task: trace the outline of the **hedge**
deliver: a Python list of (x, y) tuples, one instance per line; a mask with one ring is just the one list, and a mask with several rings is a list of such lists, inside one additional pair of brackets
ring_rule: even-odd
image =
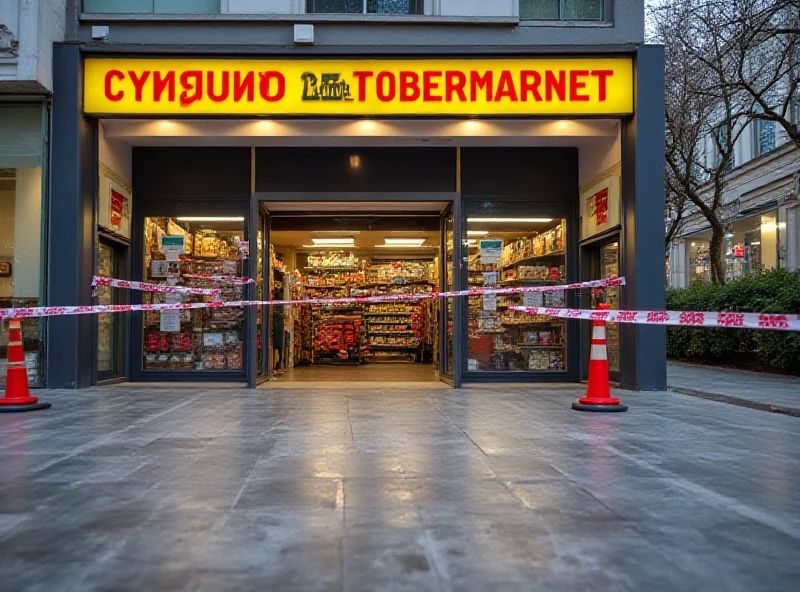
[[(715, 365), (735, 366), (751, 369), (785, 372), (800, 375), (800, 333), (792, 332), (674, 327), (668, 327), (667, 344), (668, 358)], [(708, 284), (698, 284), (685, 289), (667, 291), (667, 310), (752, 312), (800, 314), (800, 272), (791, 272), (781, 269), (764, 272), (732, 281), (724, 285)]]

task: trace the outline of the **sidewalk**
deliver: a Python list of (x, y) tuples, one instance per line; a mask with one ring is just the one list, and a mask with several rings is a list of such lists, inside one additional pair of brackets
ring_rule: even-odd
[(787, 376), (774, 374), (687, 364), (676, 362), (668, 362), (668, 386), (670, 390), (686, 394), (756, 409), (800, 417), (800, 377)]

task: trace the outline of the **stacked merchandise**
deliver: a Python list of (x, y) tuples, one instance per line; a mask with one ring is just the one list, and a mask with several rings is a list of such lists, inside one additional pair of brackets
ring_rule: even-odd
[(506, 267), (527, 259), (531, 258), (564, 254), (564, 242), (563, 225), (559, 224), (557, 227), (545, 232), (535, 234), (529, 237), (524, 237), (505, 246), (503, 250), (500, 263), (501, 267)]
[(360, 361), (361, 345), (360, 337), (362, 322), (360, 316), (330, 316), (317, 324), (314, 341), (314, 363), (323, 363), (336, 360), (341, 361), (352, 361), (357, 363)]
[[(384, 305), (367, 305), (366, 313), (363, 304), (352, 303), (300, 306), (295, 355), (295, 359), (300, 363), (350, 363), (364, 361), (416, 361), (421, 359), (420, 354), (431, 342), (430, 304), (421, 302), (403, 302)], [(400, 294), (413, 294), (433, 291), (436, 286), (430, 282), (435, 276), (434, 260), (411, 260), (373, 261), (364, 268), (366, 261), (344, 253), (327, 253), (319, 256), (310, 256), (303, 276), (298, 278), (299, 291), (293, 296), (309, 299), (322, 299)], [(348, 322), (352, 324), (352, 332), (349, 331)]]
[(420, 347), (425, 337), (424, 328), (426, 323), (423, 317), (427, 315), (427, 307), (415, 302), (404, 302), (400, 303), (385, 303), (369, 305), (365, 314), (369, 347), (368, 360), (373, 361), (397, 361), (416, 362), (420, 353)]
[[(145, 370), (162, 370), (185, 371), (191, 370), (238, 371), (243, 370), (243, 327), (244, 311), (241, 307), (160, 312), (149, 311), (144, 314), (144, 339), (143, 366)], [(145, 281), (155, 283), (221, 289), (220, 298), (225, 301), (243, 300), (243, 286), (230, 283), (217, 283), (207, 280), (185, 277), (191, 275), (222, 275), (237, 276), (241, 274), (241, 262), (239, 258), (239, 235), (206, 229), (191, 232), (171, 219), (149, 218), (145, 220), (146, 233)], [(159, 246), (159, 236), (184, 236), (186, 254), (181, 255), (177, 261), (167, 261)], [(143, 293), (144, 303), (181, 302), (212, 302), (212, 296)]]
[[(564, 291), (473, 297), (468, 299), (468, 368), (473, 371), (538, 370), (565, 370), (564, 330), (567, 324), (563, 320), (531, 315), (510, 310), (510, 306), (564, 306)], [(505, 244), (500, 257), (499, 269), (488, 270), (481, 258), (480, 248), (475, 247), (468, 261), (469, 287), (488, 287), (495, 282), (501, 286), (550, 286), (563, 284), (566, 280), (563, 222), (546, 231), (523, 236)]]

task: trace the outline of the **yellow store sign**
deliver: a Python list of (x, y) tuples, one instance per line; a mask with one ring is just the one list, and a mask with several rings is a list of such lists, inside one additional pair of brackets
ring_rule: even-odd
[(336, 116), (489, 116), (619, 115), (633, 112), (633, 66), (630, 58), (377, 60), (110, 59), (87, 59), (85, 65), (85, 111), (92, 114), (273, 116), (278, 115)]

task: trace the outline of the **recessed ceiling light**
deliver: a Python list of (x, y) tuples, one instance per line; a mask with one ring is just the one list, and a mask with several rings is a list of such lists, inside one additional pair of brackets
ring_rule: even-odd
[(355, 239), (351, 237), (346, 238), (312, 238), (312, 242), (317, 245), (340, 245), (338, 246), (347, 245), (351, 246), (354, 245)]
[(468, 218), (467, 223), (548, 223), (552, 221), (552, 218)]
[(489, 234), (489, 231), (483, 230), (468, 230), (467, 233), (468, 236), (485, 236)]
[(426, 239), (424, 238), (385, 238), (384, 240), (386, 245), (414, 246), (422, 246)]
[(189, 216), (182, 217), (178, 217), (177, 221), (204, 222), (240, 222), (244, 221), (244, 217), (211, 217)]
[(381, 245), (375, 245), (375, 248), (400, 249), (416, 249), (420, 248), (425, 249), (431, 248), (435, 249), (439, 247), (432, 245), (428, 245), (406, 244), (383, 244)]
[(468, 239), (465, 241), (467, 245), (472, 245), (477, 244), (477, 239)]

